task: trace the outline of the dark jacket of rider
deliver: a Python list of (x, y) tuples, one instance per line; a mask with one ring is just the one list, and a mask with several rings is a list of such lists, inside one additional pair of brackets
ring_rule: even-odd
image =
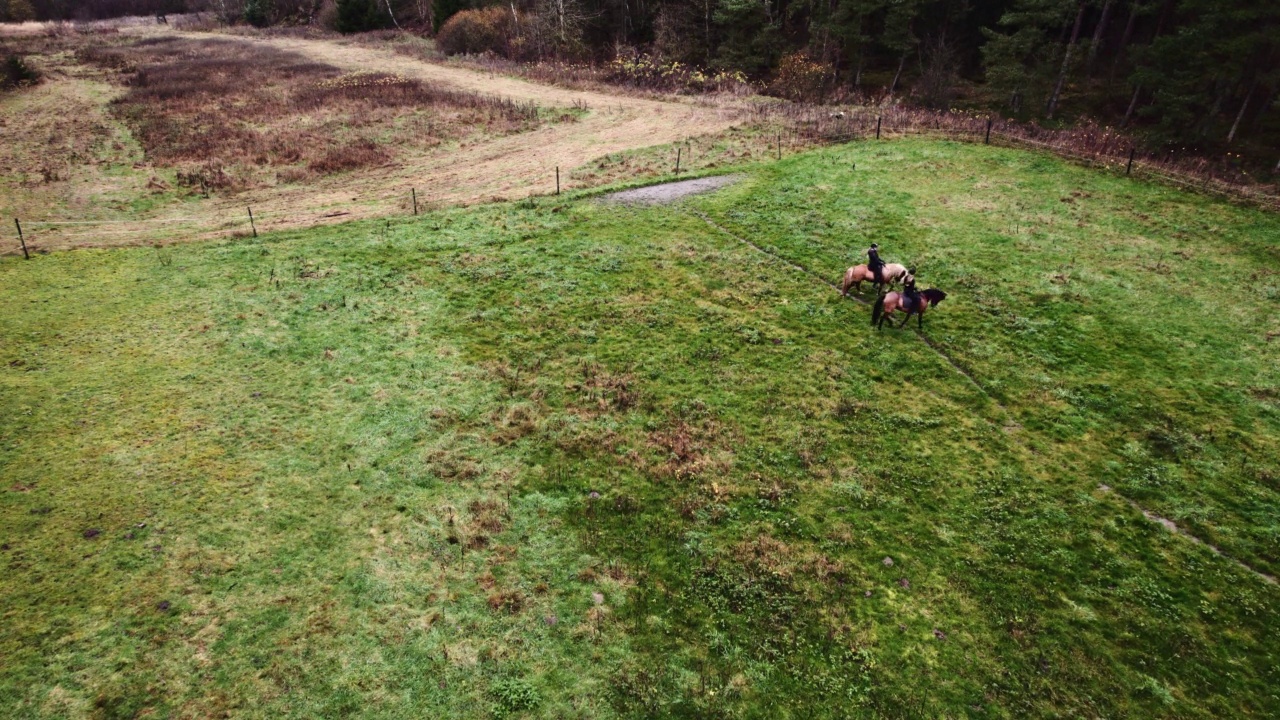
[(915, 278), (915, 268), (910, 268), (903, 280), (903, 292), (907, 302), (905, 303), (908, 308), (917, 308), (921, 298), (920, 292), (917, 290)]
[(882, 271), (885, 264), (880, 258), (878, 252), (878, 245), (873, 243), (866, 253), (869, 259), (867, 265), (868, 269), (872, 272), (877, 282), (883, 282)]

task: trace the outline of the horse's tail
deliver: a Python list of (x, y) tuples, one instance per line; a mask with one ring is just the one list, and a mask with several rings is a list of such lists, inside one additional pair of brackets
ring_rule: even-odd
[(878, 296), (873, 306), (873, 310), (871, 324), (875, 326), (883, 313), (885, 297), (883, 294)]
[(843, 276), (841, 291), (843, 295), (847, 295), (849, 288), (852, 283), (852, 279), (854, 268), (850, 267)]

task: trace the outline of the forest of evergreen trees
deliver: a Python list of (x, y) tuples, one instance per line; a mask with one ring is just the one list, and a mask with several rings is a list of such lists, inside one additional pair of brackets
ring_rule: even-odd
[(324, 22), (345, 33), (396, 26), (434, 34), (460, 13), (494, 7), (487, 16), (514, 20), (490, 29), (492, 50), (524, 59), (606, 60), (620, 53), (646, 53), (663, 60), (714, 69), (740, 71), (761, 82), (777, 78), (779, 66), (798, 57), (819, 70), (824, 95), (909, 96), (913, 101), (936, 107), (966, 106), (997, 110), (1006, 116), (1052, 123), (1086, 116), (1141, 132), (1154, 142), (1210, 150), (1275, 147), (1280, 129), (1275, 97), (1280, 88), (1280, 1), (1247, 0), (497, 0), (0, 0), (0, 12), (9, 19), (85, 18), (191, 10), (212, 12), (229, 22), (297, 24)]

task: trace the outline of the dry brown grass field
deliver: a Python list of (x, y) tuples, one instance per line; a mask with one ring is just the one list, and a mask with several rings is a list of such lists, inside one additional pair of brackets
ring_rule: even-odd
[(0, 96), (0, 125), (9, 141), (0, 150), (0, 214), (23, 218), (31, 245), (40, 250), (183, 241), (248, 232), (246, 207), (251, 206), (261, 231), (409, 212), (413, 188), (424, 206), (520, 198), (554, 191), (557, 166), (565, 190), (666, 173), (672, 143), (687, 142), (684, 169), (701, 169), (760, 155), (762, 139), (724, 135), (744, 114), (743, 104), (702, 99), (642, 97), (548, 86), (470, 68), (433, 63), (363, 42), (293, 37), (230, 37), (140, 26), (96, 32), (21, 32), (0, 38), (6, 50), (24, 53), (44, 78), (37, 87)]
[(78, 60), (115, 71), (128, 79), (128, 91), (115, 102), (115, 114), (123, 119), (154, 163), (177, 169), (179, 184), (216, 189), (249, 189), (291, 182), (305, 182), (320, 176), (385, 164), (404, 156), (479, 136), (500, 136), (537, 127), (539, 120), (536, 107), (469, 92), (450, 91), (432, 83), (380, 71), (345, 72), (331, 65), (314, 62), (302, 55), (245, 40), (218, 38), (196, 39), (162, 36), (120, 45), (92, 45), (77, 50)]

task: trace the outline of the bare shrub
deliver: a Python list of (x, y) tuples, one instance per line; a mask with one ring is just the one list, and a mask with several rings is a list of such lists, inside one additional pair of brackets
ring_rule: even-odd
[(941, 38), (927, 50), (925, 69), (914, 89), (918, 101), (927, 107), (942, 110), (948, 110), (955, 97), (958, 74), (959, 59), (951, 45), (946, 42), (945, 38)]
[(286, 167), (277, 171), (276, 176), (277, 182), (282, 184), (291, 183), (302, 183), (311, 179), (313, 175), (309, 168), (303, 167)]
[(768, 88), (770, 94), (795, 101), (808, 102), (822, 102), (827, 92), (829, 81), (834, 75), (831, 68), (811, 59), (802, 51), (782, 57), (776, 76)]
[(308, 170), (320, 174), (331, 174), (384, 163), (390, 159), (390, 155), (371, 140), (361, 139), (330, 151), (323, 156), (308, 164)]
[(179, 185), (203, 189), (224, 189), (233, 186), (233, 180), (220, 160), (212, 159), (198, 166), (178, 171), (176, 175), (176, 179)]
[(38, 83), (40, 79), (39, 74), (26, 62), (22, 56), (15, 54), (9, 54), (0, 67), (0, 90), (32, 86)]
[(511, 12), (498, 5), (487, 8), (472, 10), (464, 10), (455, 14), (441, 27), (436, 39), (438, 48), (448, 55), (492, 53), (509, 57), (512, 32), (513, 18)]
[(604, 67), (603, 78), (606, 82), (650, 89), (671, 91), (708, 92), (721, 91), (748, 85), (746, 77), (740, 72), (706, 70), (672, 60), (666, 60), (650, 55), (631, 52), (624, 52)]

